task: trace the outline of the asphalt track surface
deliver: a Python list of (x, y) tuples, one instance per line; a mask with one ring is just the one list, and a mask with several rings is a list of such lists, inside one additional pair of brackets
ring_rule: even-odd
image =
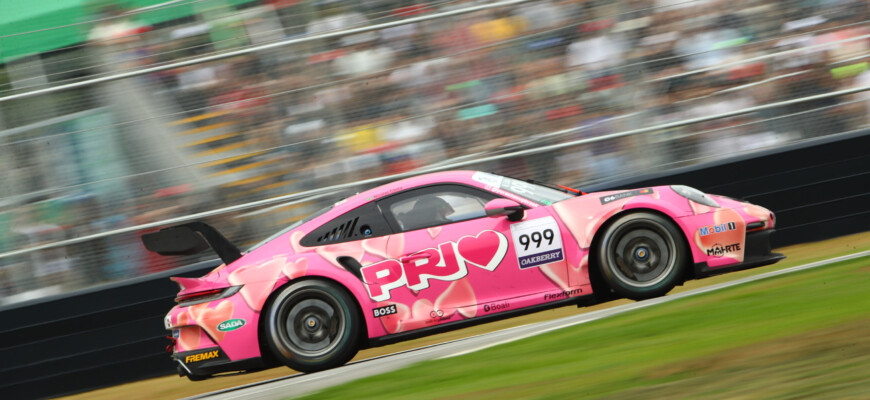
[(267, 400), (278, 399), (285, 399), (310, 393), (343, 383), (395, 370), (419, 362), (432, 359), (457, 356), (567, 327), (601, 319), (639, 309), (772, 277), (824, 266), (834, 263), (870, 256), (870, 250), (780, 270), (770, 272), (648, 300), (632, 303), (558, 319), (519, 326), (382, 356), (359, 361), (334, 369), (308, 374), (297, 374), (194, 396), (186, 399), (228, 400), (235, 399)]

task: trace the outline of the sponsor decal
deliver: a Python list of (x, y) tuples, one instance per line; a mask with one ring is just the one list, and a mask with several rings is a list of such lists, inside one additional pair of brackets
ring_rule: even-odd
[(169, 330), (172, 326), (171, 320), (172, 318), (172, 316), (168, 314), (168, 315), (165, 316), (164, 321), (165, 329)]
[(487, 229), (475, 236), (465, 236), (456, 241), (450, 241), (439, 244), (437, 248), (430, 248), (396, 259), (389, 259), (365, 266), (360, 270), (370, 298), (376, 301), (385, 301), (391, 298), (390, 290), (404, 286), (419, 292), (429, 287), (429, 280), (455, 281), (467, 276), (467, 264), (493, 272), (502, 261), (507, 253), (509, 245), (507, 238), (501, 233)]
[(600, 197), (600, 201), (602, 205), (608, 204), (608, 203), (626, 198), (631, 197), (642, 195), (648, 195), (653, 193), (653, 190), (650, 188), (645, 188), (643, 189), (638, 189), (614, 194)]
[(437, 310), (432, 310), (430, 313), (430, 318), (434, 318), (433, 319), (442, 317), (444, 314), (445, 313), (441, 310), (439, 310), (435, 309)]
[(497, 188), (501, 186), (503, 180), (502, 176), (492, 174), (478, 171), (472, 175), (472, 179), (485, 185)]
[(717, 243), (705, 251), (708, 256), (721, 257), (727, 253), (741, 250), (741, 246), (740, 243), (735, 243), (724, 245)]
[(385, 316), (395, 314), (398, 312), (397, 307), (395, 304), (385, 306), (376, 308), (373, 309), (373, 317), (378, 318)]
[(496, 312), (505, 310), (509, 308), (510, 306), (509, 302), (505, 301), (506, 302), (497, 303), (485, 304), (483, 308), (485, 312)]
[(579, 289), (575, 289), (553, 293), (545, 294), (544, 299), (545, 301), (549, 300), (553, 300), (572, 297), (582, 293), (582, 289), (577, 288)]
[(218, 331), (226, 332), (235, 330), (243, 327), (247, 322), (243, 319), (232, 319), (221, 322), (217, 326)]
[(564, 260), (564, 254), (559, 227), (552, 216), (511, 224), (511, 233), (518, 260), (519, 269), (525, 269)]
[(185, 363), (193, 363), (207, 360), (217, 358), (219, 357), (219, 350), (215, 350), (197, 354), (187, 355), (185, 358)]
[(180, 336), (180, 330), (178, 329), (174, 329), (172, 332), (172, 336), (174, 339), (178, 339)]
[(727, 222), (722, 224), (707, 226), (703, 226), (699, 228), (698, 232), (701, 237), (707, 236), (713, 234), (722, 233), (730, 231), (737, 229), (737, 225), (736, 222)]

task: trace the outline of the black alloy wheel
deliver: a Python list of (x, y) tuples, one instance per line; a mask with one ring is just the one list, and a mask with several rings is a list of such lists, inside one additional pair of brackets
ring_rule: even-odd
[(670, 291), (679, 281), (686, 262), (690, 257), (686, 244), (674, 223), (660, 215), (644, 212), (638, 212), (624, 215), (615, 220), (604, 232), (597, 251), (598, 266), (602, 276), (609, 286), (618, 294), (631, 299), (640, 300), (661, 296)]
[(361, 326), (361, 319), (355, 303), (345, 289), (333, 283), (319, 280), (305, 280), (287, 286), (281, 291), (261, 317), (266, 319), (264, 328), (267, 342), (275, 357), (292, 369), (303, 372), (313, 372), (331, 368), (344, 364), (357, 353)]

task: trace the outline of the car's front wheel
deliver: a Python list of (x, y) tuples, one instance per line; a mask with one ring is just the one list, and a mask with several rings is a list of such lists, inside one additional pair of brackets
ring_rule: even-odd
[(290, 285), (282, 289), (263, 315), (266, 319), (264, 327), (266, 339), (274, 355), (288, 367), (303, 372), (314, 372), (339, 366), (347, 362), (357, 353), (361, 320), (354, 301), (344, 289), (333, 283), (319, 280), (305, 280)]
[(673, 222), (659, 215), (645, 212), (638, 212), (621, 216), (608, 226), (604, 232), (597, 250), (598, 268), (606, 283), (619, 295), (636, 300), (641, 300), (661, 296), (670, 291), (679, 281), (685, 264), (690, 256), (686, 244)]

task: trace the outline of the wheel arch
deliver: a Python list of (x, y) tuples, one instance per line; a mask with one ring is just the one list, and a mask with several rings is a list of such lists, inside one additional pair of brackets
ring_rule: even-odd
[(685, 226), (681, 224), (679, 218), (676, 218), (666, 212), (655, 208), (641, 207), (637, 207), (623, 210), (611, 216), (604, 221), (594, 233), (590, 243), (589, 254), (589, 269), (590, 281), (593, 286), (593, 293), (598, 293), (603, 290), (606, 293), (610, 293), (609, 288), (600, 275), (598, 255), (597, 250), (601, 244), (603, 233), (616, 221), (626, 215), (640, 213), (647, 213), (657, 215), (674, 224), (680, 236), (679, 238), (685, 244), (689, 258), (686, 262), (687, 266), (685, 266), (678, 285), (682, 285), (686, 281), (692, 279), (692, 272), (691, 263), (695, 262), (693, 253), (691, 250), (691, 244), (687, 238)]
[(312, 274), (289, 280), (274, 288), (264, 303), (261, 309), (257, 330), (258, 344), (262, 359), (270, 366), (279, 366), (283, 365), (272, 353), (266, 340), (265, 326), (266, 322), (264, 315), (274, 302), (280, 293), (287, 287), (303, 281), (315, 280), (332, 283), (346, 292), (353, 301), (357, 313), (363, 323), (359, 331), (361, 348), (365, 347), (368, 341), (368, 327), (366, 321), (365, 315), (357, 297), (352, 290), (338, 280), (328, 276)]

